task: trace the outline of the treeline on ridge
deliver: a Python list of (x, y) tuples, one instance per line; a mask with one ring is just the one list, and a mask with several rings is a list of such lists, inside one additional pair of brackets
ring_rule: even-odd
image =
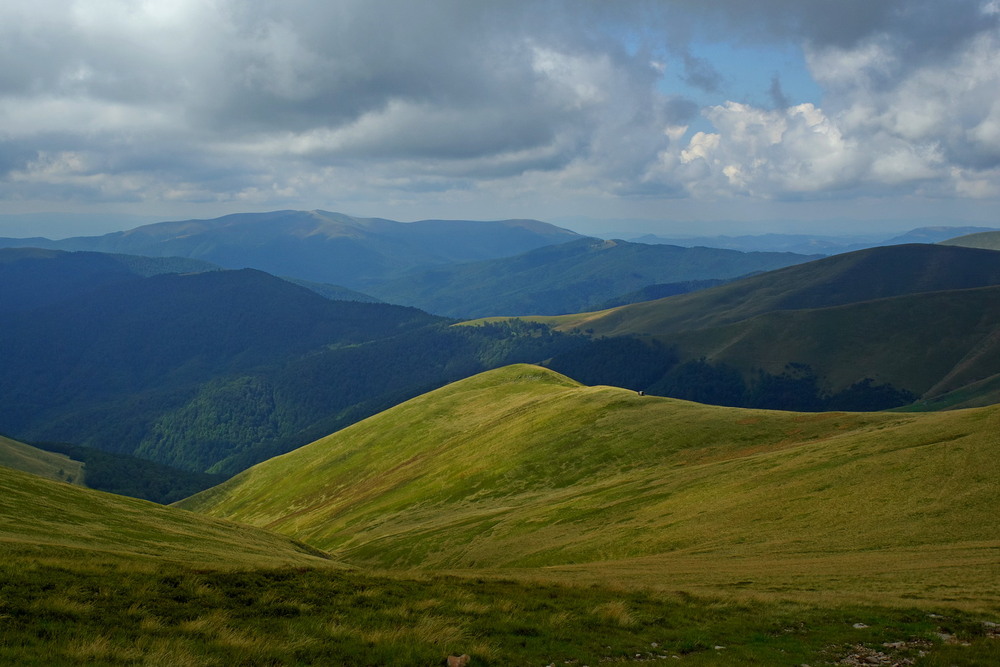
[(748, 381), (737, 368), (722, 362), (711, 362), (703, 358), (682, 362), (677, 350), (658, 341), (645, 341), (628, 336), (596, 339), (587, 345), (559, 354), (547, 362), (546, 366), (588, 385), (612, 385), (652, 394), (723, 406), (801, 411), (876, 411), (907, 405), (918, 398), (914, 393), (886, 384), (877, 384), (870, 378), (863, 379), (842, 390), (833, 392), (824, 388), (820, 377), (808, 364), (790, 362), (779, 375), (757, 369)]

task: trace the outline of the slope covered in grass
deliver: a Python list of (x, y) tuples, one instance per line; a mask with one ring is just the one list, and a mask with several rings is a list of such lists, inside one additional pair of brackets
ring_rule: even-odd
[(758, 369), (779, 374), (788, 363), (805, 362), (824, 379), (828, 389), (839, 391), (866, 377), (904, 389), (927, 401), (1000, 373), (1000, 287), (985, 287), (893, 297), (828, 308), (774, 311), (741, 322), (701, 330), (687, 331), (659, 338), (664, 344), (675, 345), (684, 360), (705, 358), (734, 367), (748, 378)]
[(995, 250), (1000, 250), (1000, 231), (985, 231), (963, 235), (940, 242), (941, 245), (956, 246)]
[(23, 443), (0, 436), (0, 466), (4, 466), (49, 479), (83, 485), (84, 471), (84, 466), (82, 462), (71, 458), (65, 454), (45, 451)]
[(573, 317), (567, 316), (551, 321), (560, 329), (587, 329), (598, 335), (666, 334), (678, 331), (701, 329), (739, 322), (766, 313), (778, 311), (823, 308), (911, 294), (982, 287), (1000, 284), (1000, 253), (990, 250), (923, 244), (911, 244), (861, 250), (772, 271), (710, 289)]
[(6, 559), (30, 554), (170, 561), (219, 567), (234, 567), (324, 564), (328, 562), (318, 551), (269, 532), (147, 502), (83, 488), (0, 466), (0, 553)]
[[(739, 583), (752, 571), (764, 577), (768, 591), (801, 587), (792, 573), (822, 567), (808, 586), (858, 592), (874, 586), (870, 578), (897, 573), (885, 586), (896, 594), (931, 595), (923, 586), (933, 577), (941, 595), (966, 594), (998, 599), (998, 539), (994, 519), (1000, 458), (1000, 408), (934, 414), (792, 413), (730, 409), (650, 397), (611, 387), (586, 387), (537, 366), (512, 366), (462, 381), (410, 401), (282, 457), (260, 464), (223, 484), (182, 502), (185, 507), (266, 527), (288, 534), (354, 563), (389, 567), (478, 568), (578, 566), (577, 576), (610, 576), (617, 570), (669, 582), (676, 572), (726, 574), (688, 579), (723, 587)], [(914, 560), (923, 562), (924, 571), (913, 571)]]

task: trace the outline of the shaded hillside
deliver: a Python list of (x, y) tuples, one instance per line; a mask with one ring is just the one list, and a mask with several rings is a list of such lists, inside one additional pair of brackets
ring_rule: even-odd
[(409, 223), (373, 218), (359, 218), (323, 211), (286, 211), (236, 214), (210, 220), (163, 222), (101, 236), (69, 238), (57, 241), (0, 239), (0, 246), (42, 245), (49, 248), (143, 255), (188, 257), (212, 262), (227, 268), (256, 268), (273, 274), (360, 289), (375, 281), (420, 267), (505, 256), (579, 237), (574, 232), (533, 220), (477, 221), (428, 220)]
[(974, 289), (932, 292), (822, 309), (771, 312), (742, 322), (715, 328), (682, 332), (666, 338), (690, 359), (704, 358), (738, 368), (746, 378), (758, 369), (779, 375), (791, 363), (806, 363), (823, 379), (828, 388), (839, 391), (865, 378), (909, 391), (922, 398), (930, 398), (979, 381), (1000, 372), (1000, 286)]
[(705, 248), (691, 248), (600, 240), (587, 238), (538, 249), (513, 257), (434, 269), (410, 275), (370, 288), (370, 293), (387, 301), (415, 306), (433, 313), (458, 317), (571, 313), (593, 308), (609, 300), (656, 284), (713, 279), (726, 279), (808, 261), (811, 257), (789, 253), (751, 253)]
[[(43, 454), (68, 457), (74, 464), (83, 466), (79, 478), (86, 487), (115, 494), (148, 500), (162, 504), (167, 504), (186, 497), (224, 481), (226, 476), (187, 471), (121, 453), (107, 452), (90, 447), (82, 447), (66, 443), (36, 442), (32, 447)], [(10, 467), (31, 472), (25, 467), (11, 465)]]
[(994, 250), (1000, 250), (1000, 231), (987, 231), (960, 236), (939, 242), (942, 245), (956, 246)]
[(104, 285), (119, 283), (138, 278), (171, 273), (191, 273), (217, 270), (217, 266), (202, 261), (171, 257), (157, 258), (89, 252), (68, 252), (35, 248), (0, 248), (0, 313), (13, 313), (61, 301), (68, 301)]
[(83, 485), (84, 481), (84, 466), (81, 461), (72, 459), (67, 454), (45, 451), (35, 447), (0, 436), (0, 466), (22, 471), (48, 479), (61, 482)]
[(450, 322), (415, 309), (383, 304), (330, 301), (306, 289), (253, 270), (153, 277), (106, 284), (75, 298), (27, 311), (0, 329), (0, 399), (11, 408), (0, 413), (0, 430), (23, 441), (65, 442), (137, 456), (191, 471), (229, 473), (288, 450), (435, 387), (504, 363), (541, 361), (583, 342), (536, 325), (502, 324), (481, 331), (450, 327)]
[[(167, 275), (104, 285), (71, 301), (51, 304), (12, 320), (0, 330), (0, 346), (6, 351), (0, 361), (0, 398), (11, 408), (0, 415), (0, 429), (23, 440), (67, 441), (133, 453), (163, 413), (178, 409), (199, 394), (202, 384), (252, 373), (263, 366), (279, 366), (332, 345), (348, 346), (388, 337), (440, 321), (417, 310), (385, 305), (329, 301), (312, 292), (255, 270)], [(191, 468), (194, 461), (213, 460), (210, 452), (189, 453), (190, 461), (160, 460)], [(255, 415), (265, 430), (275, 428), (273, 415)], [(246, 404), (240, 415), (254, 415), (258, 407)], [(252, 433), (254, 422), (249, 421), (242, 428)]]
[(828, 576), (853, 580), (858, 590), (875, 590), (889, 561), (905, 571), (907, 559), (916, 558), (927, 568), (916, 577), (948, 587), (969, 576), (981, 582), (986, 596), (997, 596), (996, 564), (977, 570), (970, 565), (1000, 545), (994, 526), (1000, 421), (999, 408), (926, 414), (842, 413), (809, 414), (721, 408), (647, 396), (616, 388), (583, 386), (553, 372), (530, 366), (511, 366), (461, 381), (403, 404), (286, 455), (261, 464), (215, 488), (182, 502), (180, 506), (269, 528), (296, 537), (351, 563), (387, 567), (479, 568), (572, 566), (578, 574), (609, 569), (642, 577), (696, 568), (700, 571), (768, 568), (777, 580), (823, 554), (823, 573), (814, 572), (814, 585)]
[(924, 244), (912, 244), (868, 249), (821, 259), (773, 271), (697, 292), (605, 311), (549, 320), (561, 330), (590, 329), (596, 335), (664, 334), (730, 324), (772, 311), (830, 307), (889, 297), (935, 291), (973, 288), (1000, 284), (1000, 253), (994, 251)]

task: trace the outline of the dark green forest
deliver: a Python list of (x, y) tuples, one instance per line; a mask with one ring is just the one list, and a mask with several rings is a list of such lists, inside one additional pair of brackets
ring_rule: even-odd
[(790, 362), (779, 375), (757, 369), (748, 382), (738, 369), (724, 363), (713, 363), (703, 358), (682, 363), (676, 350), (657, 341), (644, 341), (634, 337), (601, 338), (555, 357), (545, 365), (586, 384), (604, 384), (623, 387), (651, 394), (725, 406), (801, 411), (869, 411), (889, 409), (911, 403), (918, 397), (912, 393), (865, 378), (840, 391), (834, 392), (824, 389), (822, 380), (808, 364)]
[(171, 503), (218, 484), (225, 480), (227, 476), (186, 471), (124, 454), (115, 454), (89, 447), (83, 447), (67, 443), (45, 442), (33, 442), (32, 446), (49, 451), (64, 454), (75, 460), (85, 463), (85, 483), (87, 487), (116, 494), (145, 499), (163, 504)]

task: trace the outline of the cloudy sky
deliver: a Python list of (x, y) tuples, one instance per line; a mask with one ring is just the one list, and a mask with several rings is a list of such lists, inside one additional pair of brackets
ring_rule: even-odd
[(288, 208), (329, 210), (398, 219), (534, 217), (588, 232), (617, 229), (671, 233), (850, 232), (931, 224), (1000, 223), (1000, 0), (607, 0), (8, 0), (0, 5), (0, 215), (52, 212), (173, 219)]

